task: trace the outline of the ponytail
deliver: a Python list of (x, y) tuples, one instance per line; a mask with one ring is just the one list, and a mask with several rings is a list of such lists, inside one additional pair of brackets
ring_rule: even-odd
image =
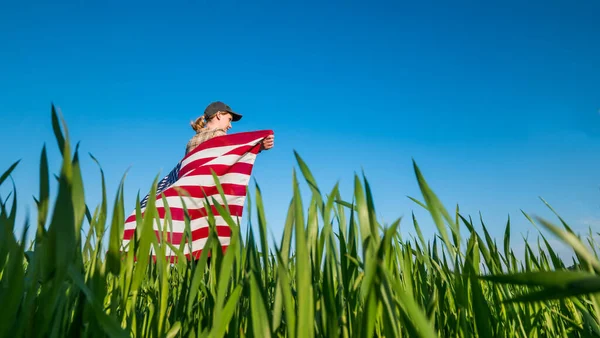
[(197, 132), (201, 131), (204, 128), (206, 124), (206, 120), (203, 114), (202, 116), (196, 119), (196, 121), (190, 123), (191, 126), (193, 130), (194, 130)]

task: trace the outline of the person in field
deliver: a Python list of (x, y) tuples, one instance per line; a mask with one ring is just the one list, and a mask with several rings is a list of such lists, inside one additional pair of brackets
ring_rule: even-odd
[[(232, 128), (231, 122), (239, 121), (243, 116), (233, 111), (230, 106), (220, 101), (216, 101), (209, 104), (205, 109), (204, 114), (191, 123), (191, 126), (196, 133), (187, 143), (185, 153), (186, 155), (200, 144), (214, 137), (226, 135), (228, 130)], [(264, 139), (261, 146), (261, 151), (273, 148), (274, 144), (274, 136), (272, 135)]]

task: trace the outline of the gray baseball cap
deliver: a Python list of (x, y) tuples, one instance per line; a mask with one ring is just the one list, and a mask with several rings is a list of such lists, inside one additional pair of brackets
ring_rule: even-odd
[(216, 101), (211, 103), (205, 108), (204, 115), (208, 118), (209, 118), (214, 115), (219, 111), (228, 112), (233, 116), (232, 121), (239, 121), (242, 117), (242, 115), (237, 113), (232, 110), (230, 106), (220, 101)]

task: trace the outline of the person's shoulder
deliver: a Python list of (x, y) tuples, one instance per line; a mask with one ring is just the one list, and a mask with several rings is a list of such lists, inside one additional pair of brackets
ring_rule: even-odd
[(213, 132), (213, 137), (219, 136), (223, 136), (226, 135), (226, 131), (223, 129), (214, 129)]

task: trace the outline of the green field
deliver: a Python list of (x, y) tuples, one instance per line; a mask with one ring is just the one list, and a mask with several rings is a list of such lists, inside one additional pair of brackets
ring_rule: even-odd
[[(52, 109), (52, 124), (63, 159), (56, 192), (49, 191), (51, 178), (45, 148), (41, 151), (39, 194), (36, 198), (37, 218), (24, 225), (24, 231), (15, 234), (17, 202), (18, 187), (1, 199), (0, 214), (0, 337), (74, 337), (78, 336), (145, 337), (439, 337), (579, 337), (600, 336), (600, 276), (600, 265), (592, 232), (582, 239), (559, 217), (554, 221), (525, 217), (570, 246), (578, 259), (564, 263), (540, 232), (537, 244), (525, 243), (525, 258), (518, 260), (510, 246), (511, 229), (509, 221), (499, 245), (489, 235), (484, 224), (482, 233), (476, 233), (472, 220), (456, 211), (447, 211), (427, 184), (416, 163), (413, 170), (422, 193), (414, 202), (427, 210), (437, 228), (436, 238), (423, 239), (417, 219), (401, 219), (384, 228), (376, 218), (374, 201), (366, 178), (355, 176), (353, 196), (341, 196), (336, 187), (322, 191), (299, 155), (291, 183), (293, 191), (282, 238), (270, 241), (259, 186), (247, 199), (246, 212), (256, 216), (258, 233), (240, 231), (240, 225), (229, 216), (228, 220), (233, 232), (232, 242), (224, 256), (212, 231), (201, 259), (194, 263), (181, 258), (176, 264), (167, 264), (151, 226), (156, 213), (151, 198), (134, 251), (121, 256), (120, 247), (124, 219), (123, 180), (114, 199), (107, 198), (103, 173), (99, 170), (103, 188), (100, 206), (85, 205), (79, 155), (73, 148), (64, 123)], [(0, 186), (9, 184), (11, 170), (20, 170), (17, 162), (0, 176)], [(402, 238), (398, 230), (401, 223), (403, 228), (414, 227), (414, 241)], [(33, 244), (24, 239), (28, 228), (36, 229)], [(313, 192), (309, 202), (300, 199), (300, 189)], [(147, 255), (153, 245), (158, 256), (156, 263)], [(210, 265), (206, 262), (209, 249), (212, 253)], [(459, 227), (470, 231), (460, 233)]]

